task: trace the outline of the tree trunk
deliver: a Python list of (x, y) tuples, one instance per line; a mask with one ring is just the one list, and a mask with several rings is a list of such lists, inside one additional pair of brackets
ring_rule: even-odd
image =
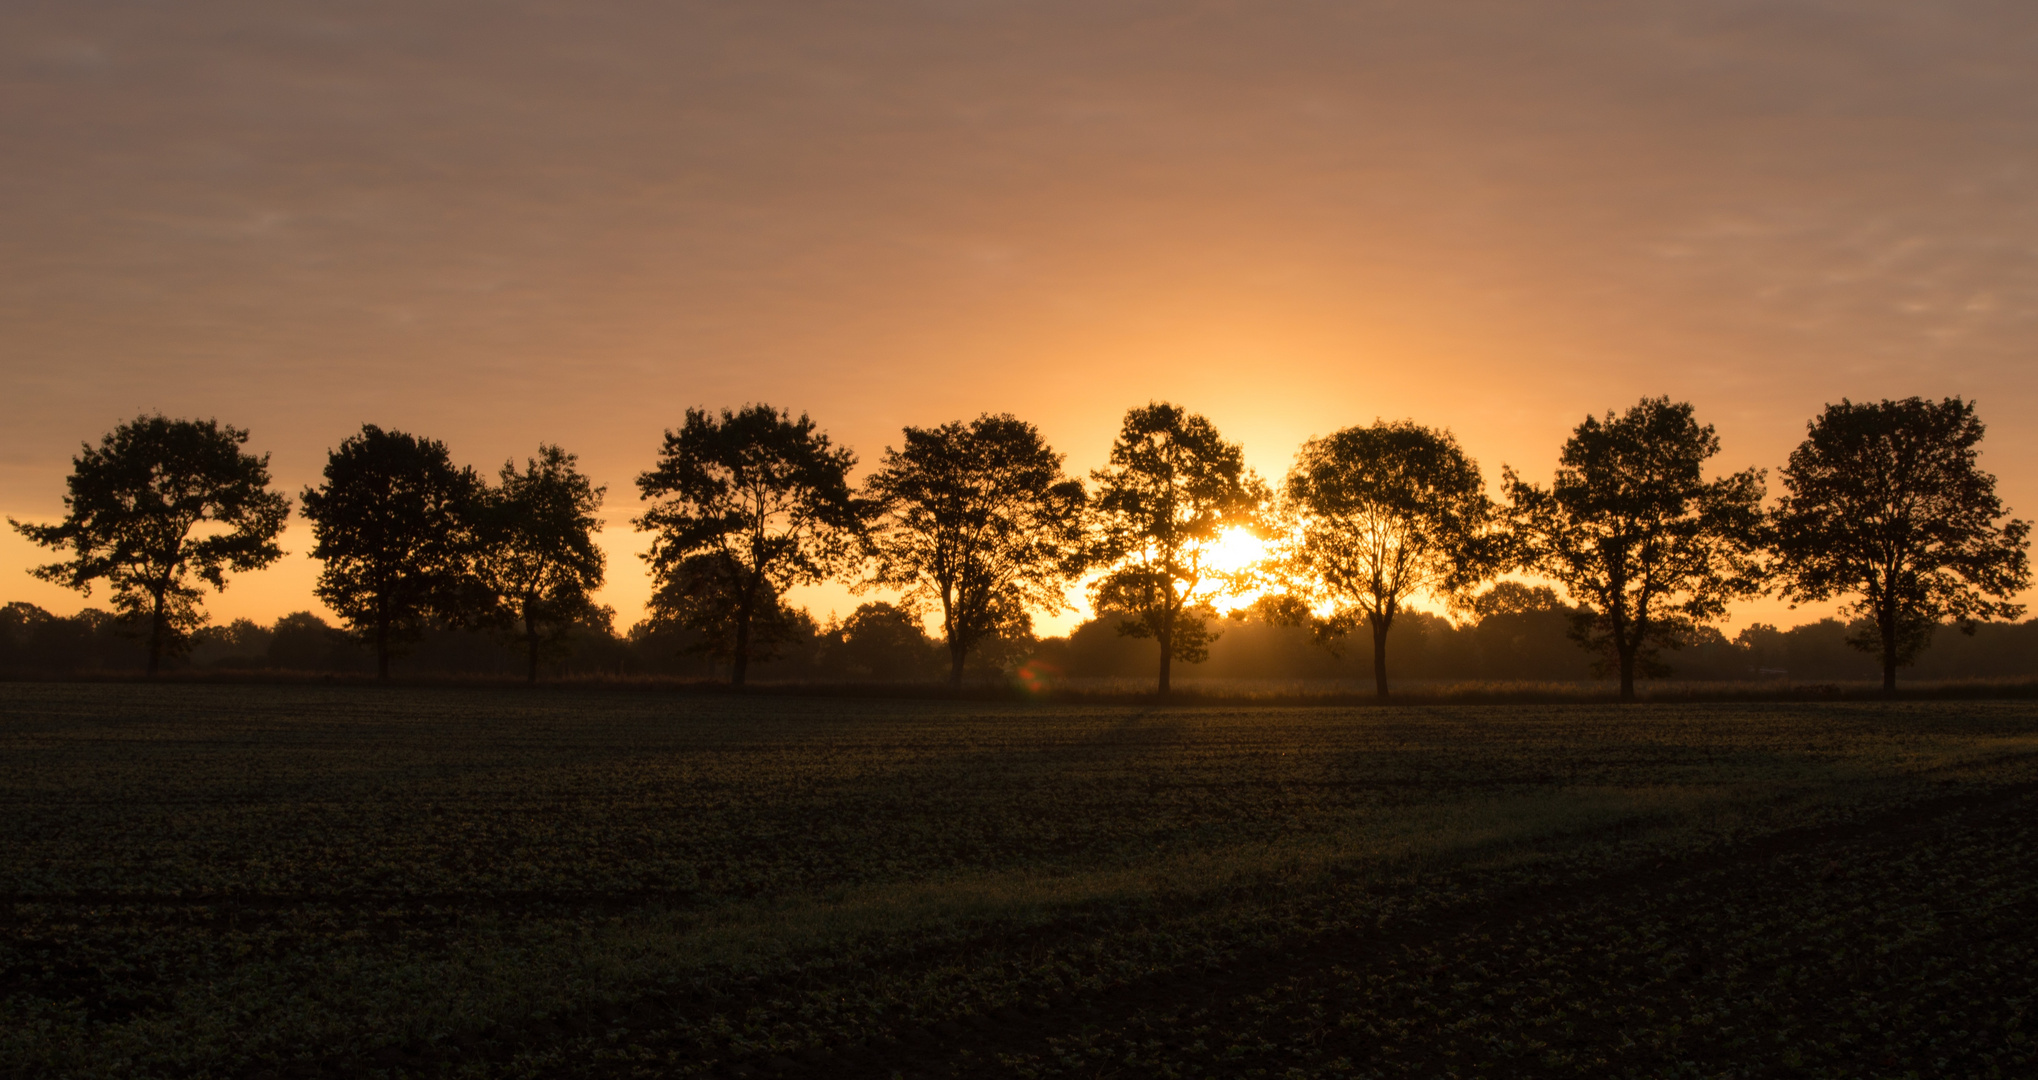
[(1898, 654), (1898, 638), (1895, 612), (1892, 604), (1877, 614), (1882, 646), (1883, 690), (1886, 696), (1894, 696), (1896, 692), (1896, 674)]
[(1619, 701), (1630, 702), (1635, 700), (1635, 666), (1646, 629), (1649, 606), (1646, 592), (1636, 600), (1636, 618), (1631, 620), (1629, 614), (1629, 599), (1625, 558), (1621, 558), (1611, 574), (1609, 594), (1606, 598), (1608, 629), (1616, 657), (1619, 681)]
[(943, 580), (941, 587), (941, 597), (944, 633), (951, 657), (950, 687), (953, 692), (959, 693), (962, 686), (968, 646), (963, 640), (955, 615), (955, 599), (953, 583)]
[(524, 620), (528, 655), (527, 684), (535, 685), (538, 675), (539, 653), (539, 641), (534, 621), (529, 613), (529, 606), (526, 602)]
[(1387, 638), (1391, 620), (1375, 616), (1370, 619), (1372, 632), (1373, 654), (1373, 663), (1377, 698), (1386, 699), (1389, 695), (1387, 672)]
[(377, 674), (378, 681), (385, 682), (389, 680), (389, 621), (385, 613), (378, 618), (376, 632)]
[(732, 672), (731, 685), (740, 687), (745, 684), (748, 666), (751, 616), (750, 606), (747, 602), (739, 607), (737, 614), (736, 641), (732, 663)]
[(161, 656), (163, 650), (166, 626), (163, 595), (159, 592), (154, 595), (154, 603), (151, 620), (146, 676), (150, 678), (156, 677), (159, 673)]
[(1172, 640), (1173, 618), (1171, 612), (1163, 612), (1160, 630), (1155, 634), (1160, 647), (1157, 693), (1162, 697), (1170, 693), (1170, 683), (1172, 652)]

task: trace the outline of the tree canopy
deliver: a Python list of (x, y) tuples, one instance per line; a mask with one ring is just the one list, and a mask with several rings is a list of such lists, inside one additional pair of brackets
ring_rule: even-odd
[(950, 665), (950, 685), (960, 686), (969, 652), (987, 638), (1031, 632), (1030, 610), (1062, 610), (1065, 591), (1083, 567), (1084, 488), (1061, 471), (1062, 456), (1048, 447), (1036, 428), (1009, 415), (984, 415), (969, 423), (953, 422), (933, 428), (905, 428), (902, 448), (889, 449), (865, 488), (879, 514), (870, 538), (876, 566), (870, 581), (939, 606)]
[(1208, 565), (1206, 556), (1226, 528), (1254, 526), (1269, 496), (1265, 485), (1245, 466), (1241, 446), (1224, 441), (1210, 420), (1171, 404), (1155, 403), (1128, 411), (1106, 467), (1091, 474), (1098, 487), (1092, 513), (1096, 561), (1110, 567), (1091, 589), (1097, 613), (1121, 612), (1120, 634), (1157, 640), (1160, 648), (1157, 690), (1169, 693), (1172, 661), (1199, 662), (1208, 654), (1210, 610), (1198, 590), (1209, 584), (1226, 585), (1223, 573)]
[(910, 603), (862, 602), (848, 617), (821, 629), (825, 669), (834, 675), (890, 682), (924, 679), (941, 664), (944, 648), (926, 635), (919, 614)]
[[(740, 686), (768, 661), (775, 678), (825, 670), (933, 678), (920, 638), (937, 611), (949, 682), (1004, 672), (1031, 656), (1050, 670), (1054, 648), (1032, 636), (1035, 617), (1066, 608), (1072, 586), (1094, 568), (1083, 641), (1118, 640), (1115, 664), (1142, 663), (1144, 639), (1158, 642), (1158, 690), (1168, 693), (1175, 664), (1207, 662), (1222, 596), (1259, 595), (1218, 663), (1236, 676), (1259, 641), (1315, 642), (1313, 663), (1389, 687), (1388, 642), (1399, 673), (1439, 671), (1426, 656), (1444, 621), (1415, 598), (1447, 602), (1509, 678), (1578, 677), (1587, 658), (1540, 645), (1562, 627), (1632, 699), (1637, 677), (1669, 675), (1662, 651), (1683, 648), (1682, 671), (1719, 671), (1728, 643), (1714, 626), (1731, 604), (1777, 583), (1792, 603), (1843, 600), (1845, 621), (1824, 620), (1789, 662), (1755, 663), (1756, 674), (1871, 668), (1852, 648), (1875, 655), (1887, 690), (1947, 624), (1964, 631), (2024, 614), (2030, 523), (2010, 517), (1978, 455), (1985, 428), (1961, 398), (1828, 404), (1788, 461), (1779, 508), (1766, 514), (1762, 470), (1713, 476), (1720, 439), (1686, 404), (1658, 396), (1577, 424), (1547, 489), (1504, 469), (1505, 507), (1486, 497), (1479, 469), (1449, 431), (1403, 421), (1354, 425), (1300, 446), (1277, 501), (1207, 418), (1161, 401), (1127, 410), (1106, 466), (1076, 480), (1034, 426), (1002, 413), (904, 431), (858, 490), (848, 482), (857, 458), (801, 416), (760, 403), (733, 410), (688, 409), (638, 483), (653, 587), (645, 618), (620, 639), (595, 595), (606, 581), (598, 515), (605, 494), (554, 444), (485, 482), (435, 441), (366, 425), (329, 453), (322, 482), (301, 493), (322, 567), (316, 589), (348, 631), (273, 630), (341, 668), (347, 639), (372, 646), (379, 678), (405, 652), (427, 667), (481, 651), (534, 682), (545, 657), (585, 651), (590, 663), (645, 666), (691, 676), (724, 670)], [(165, 660), (205, 667), (268, 653), (252, 624), (205, 631), (204, 590), (274, 562), (291, 501), (269, 490), (268, 457), (245, 453), (245, 430), (144, 414), (74, 457), (62, 522), (11, 524), (63, 558), (29, 572), (82, 593), (110, 582), (116, 609), (34, 621), (37, 650), (76, 636), (86, 667), (159, 670)], [(830, 579), (886, 596), (823, 630), (792, 595)], [(1371, 667), (1335, 647), (1363, 624), (1371, 631)], [(485, 628), (504, 640), (479, 651), (467, 630)], [(1532, 578), (1473, 591), (1506, 569)], [(894, 651), (912, 663), (871, 661)]]
[(473, 523), (482, 485), (472, 469), (454, 466), (444, 443), (368, 425), (329, 454), (322, 484), (302, 492), (303, 514), (312, 521), (316, 546), (311, 554), (325, 563), (315, 591), (343, 619), (350, 631), (376, 651), (378, 679), (388, 679), (391, 658), (433, 621), (453, 621), (469, 613), (474, 602)]
[(1727, 601), (1761, 592), (1763, 569), (1757, 555), (1765, 541), (1763, 472), (1754, 468), (1707, 481), (1702, 466), (1720, 450), (1713, 427), (1698, 425), (1691, 406), (1664, 398), (1643, 400), (1624, 414), (1585, 418), (1564, 445), (1553, 485), (1547, 490), (1522, 481), (1510, 468), (1504, 473), (1520, 566), (1558, 579), (1582, 607), (1574, 630), (1581, 643), (1609, 658), (1619, 677), (1621, 697), (1632, 700), (1636, 673), (1656, 673), (1654, 658), (1662, 647), (1677, 647), (1697, 626), (1723, 616)]
[(1322, 638), (1335, 638), (1365, 622), (1371, 629), (1377, 695), (1388, 695), (1387, 642), (1393, 620), (1410, 597), (1425, 593), (1456, 602), (1488, 574), (1496, 552), (1490, 530), (1495, 514), (1476, 463), (1466, 456), (1452, 435), (1405, 421), (1351, 427), (1304, 444), (1285, 484), (1285, 515), (1292, 519), (1282, 575), (1291, 594), (1304, 601), (1287, 609), (1306, 612), (1326, 601), (1330, 614), (1311, 618)]
[(1797, 601), (1822, 601), (1841, 596), (1857, 597), (1847, 611), (1868, 621), (1873, 631), (1849, 639), (1859, 648), (1880, 655), (1885, 690), (1895, 690), (1897, 667), (1911, 662), (1940, 623), (1951, 619), (1970, 632), (1977, 618), (2015, 618), (2024, 609), (2007, 598), (2028, 585), (2028, 522), (2007, 518), (1992, 476), (1978, 467), (1978, 446), (1985, 432), (1972, 403), (1956, 397), (1933, 402), (1914, 397), (1898, 401), (1828, 404), (1781, 472), (1785, 490), (1776, 517), (1777, 566), (1784, 594)]
[[(173, 420), (160, 415), (142, 415), (105, 435), (98, 447), (83, 446), (67, 482), (66, 517), (54, 526), (9, 522), (27, 538), (44, 547), (69, 551), (72, 557), (31, 570), (36, 577), (89, 594), (94, 581), (107, 580), (123, 621), (146, 623), (149, 675), (157, 674), (163, 658), (187, 647), (191, 631), (205, 623), (202, 585), (224, 590), (227, 572), (256, 570), (281, 557), (277, 542), (290, 508), (287, 498), (269, 490), (268, 456), (242, 453), (249, 432), (207, 420)], [(218, 526), (193, 536), (200, 526)]]
[(591, 595), (604, 583), (605, 557), (593, 538), (603, 524), (596, 516), (605, 492), (577, 470), (577, 457), (554, 445), (540, 445), (539, 454), (520, 471), (512, 460), (501, 467), (497, 484), (481, 493), (477, 526), (476, 571), (496, 603), (496, 616), (514, 626), (526, 649), (527, 681), (536, 682), (541, 654), (557, 646), (571, 627), (598, 613)]
[(702, 632), (707, 648), (729, 660), (732, 684), (743, 685), (751, 659), (762, 659), (775, 643), (776, 626), (787, 622), (783, 595), (792, 586), (822, 581), (841, 572), (860, 549), (868, 508), (851, 490), (847, 477), (856, 459), (848, 449), (834, 446), (804, 413), (796, 418), (769, 405), (755, 404), (736, 412), (689, 409), (682, 427), (666, 433), (657, 466), (637, 478), (641, 498), (654, 503), (635, 523), (654, 534), (647, 560), (654, 575), (654, 613)]

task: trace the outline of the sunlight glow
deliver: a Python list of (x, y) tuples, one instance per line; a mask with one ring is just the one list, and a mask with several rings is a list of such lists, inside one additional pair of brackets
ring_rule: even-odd
[(1223, 531), (1214, 543), (1203, 551), (1204, 566), (1228, 574), (1242, 572), (1264, 558), (1267, 553), (1267, 545), (1249, 530), (1241, 527), (1233, 527)]
[[(1268, 544), (1251, 531), (1241, 527), (1233, 527), (1223, 531), (1214, 543), (1203, 550), (1203, 564), (1207, 569), (1226, 575), (1240, 574), (1268, 557)], [(1199, 590), (1218, 610), (1227, 612), (1250, 605), (1259, 597), (1258, 589), (1234, 595), (1211, 589)]]

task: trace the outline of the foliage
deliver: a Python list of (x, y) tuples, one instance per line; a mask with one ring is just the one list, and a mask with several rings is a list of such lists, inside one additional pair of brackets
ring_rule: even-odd
[(1971, 403), (1952, 397), (1936, 403), (1914, 398), (1859, 405), (1843, 399), (1808, 425), (1808, 435), (1781, 472), (1786, 491), (1776, 514), (1775, 551), (1784, 594), (1794, 600), (1823, 601), (1848, 594), (1859, 597), (1847, 610), (1868, 621), (1868, 633), (1852, 639), (1858, 648), (1879, 654), (1886, 688), (1894, 690), (1897, 666), (1912, 663), (1940, 622), (1952, 619), (1970, 633), (1977, 618), (2015, 619), (2024, 609), (2008, 599), (2028, 585), (2028, 522), (2009, 518), (1994, 490), (1994, 477), (1977, 467), (1977, 449), (1985, 430)]
[(1061, 472), (1062, 456), (1047, 446), (1036, 428), (1009, 415), (986, 415), (968, 423), (952, 422), (936, 428), (905, 428), (902, 449), (888, 449), (879, 468), (866, 483), (870, 499), (881, 512), (871, 536), (876, 563), (871, 582), (904, 590), (907, 596), (938, 604), (950, 661), (950, 685), (960, 686), (969, 653), (985, 640), (1030, 633), (1030, 610), (1062, 611), (1066, 587), (1083, 570), (1083, 488)]
[(1284, 511), (1292, 520), (1281, 574), (1290, 594), (1303, 602), (1285, 609), (1308, 611), (1321, 603), (1329, 614), (1309, 618), (1327, 639), (1343, 635), (1363, 622), (1371, 629), (1377, 695), (1387, 695), (1387, 639), (1395, 617), (1411, 597), (1424, 594), (1459, 602), (1498, 560), (1491, 528), (1495, 512), (1477, 467), (1451, 435), (1409, 422), (1376, 422), (1369, 427), (1351, 427), (1304, 444), (1285, 483)]
[(1269, 495), (1264, 484), (1244, 464), (1241, 446), (1224, 441), (1209, 420), (1172, 404), (1156, 403), (1128, 410), (1107, 467), (1092, 474), (1098, 490), (1092, 506), (1096, 561), (1110, 567), (1092, 587), (1093, 606), (1100, 613), (1122, 613), (1121, 634), (1157, 640), (1160, 647), (1158, 691), (1169, 691), (1172, 661), (1196, 663), (1207, 656), (1212, 611), (1198, 591), (1208, 584), (1226, 585), (1222, 574), (1204, 564), (1206, 554), (1225, 529), (1255, 525)]
[(637, 479), (641, 497), (655, 502), (635, 523), (655, 535), (646, 557), (654, 576), (653, 617), (675, 621), (702, 634), (714, 656), (727, 658), (733, 684), (742, 685), (752, 660), (768, 657), (793, 624), (783, 597), (789, 587), (821, 581), (843, 570), (857, 551), (868, 514), (867, 505), (852, 495), (847, 478), (856, 458), (848, 449), (833, 446), (809, 419), (760, 404), (714, 417), (701, 409), (689, 409), (679, 431), (667, 431), (657, 467)]
[(282, 556), (276, 541), (289, 511), (288, 499), (269, 490), (268, 456), (242, 453), (249, 433), (211, 420), (172, 420), (160, 415), (144, 415), (114, 428), (97, 447), (83, 446), (69, 478), (65, 520), (53, 526), (9, 522), (35, 544), (72, 553), (69, 559), (33, 569), (35, 577), (90, 594), (93, 582), (104, 579), (112, 588), (114, 606), (125, 622), (146, 622), (149, 674), (156, 674), (164, 657), (182, 653), (189, 645), (190, 632), (205, 622), (202, 585), (224, 590), (227, 571), (259, 570)]
[(147, 670), (147, 644), (136, 639), (113, 613), (88, 606), (72, 617), (59, 617), (33, 604), (12, 602), (0, 607), (0, 671), (18, 678), (25, 675), (44, 678), (73, 674)]
[(483, 491), (478, 511), (476, 571), (498, 606), (498, 616), (517, 628), (517, 635), (527, 652), (527, 681), (536, 682), (542, 653), (560, 651), (571, 628), (596, 614), (592, 593), (602, 586), (606, 559), (593, 538), (603, 524), (596, 516), (604, 493), (576, 469), (577, 458), (552, 445), (541, 445), (538, 458), (529, 459), (521, 472), (509, 461), (500, 470), (498, 485)]
[(860, 604), (847, 619), (831, 623), (820, 632), (824, 653), (821, 662), (825, 670), (834, 678), (875, 680), (880, 682), (913, 681), (934, 677), (942, 667), (944, 648), (925, 633), (919, 613), (908, 604), (871, 602)]
[(352, 656), (341, 651), (346, 636), (313, 612), (305, 611), (288, 614), (279, 619), (271, 630), (264, 654), (266, 666), (287, 671), (318, 671), (350, 667)]
[(763, 588), (750, 598), (748, 609), (725, 562), (713, 554), (697, 554), (680, 561), (663, 574), (646, 608), (649, 627), (682, 635), (681, 651), (710, 659), (719, 667), (734, 671), (740, 659), (746, 676), (753, 666), (784, 657), (788, 650), (809, 643), (819, 631), (807, 610), (788, 604), (777, 591)]
[(193, 642), (189, 655), (193, 665), (250, 667), (259, 665), (274, 637), (272, 630), (251, 619), (235, 618), (225, 626), (204, 628), (193, 635)]
[(316, 544), (311, 555), (324, 563), (316, 591), (320, 599), (343, 619), (350, 631), (375, 651), (378, 678), (388, 679), (390, 660), (432, 623), (456, 621), (472, 614), (476, 601), (472, 570), (475, 512), (482, 485), (471, 468), (455, 467), (444, 443), (368, 425), (329, 454), (322, 485), (302, 492), (303, 514), (312, 521)]
[(1545, 585), (1532, 586), (1513, 581), (1498, 581), (1471, 599), (1467, 606), (1472, 614), (1480, 620), (1497, 616), (1560, 611), (1569, 612), (1568, 606), (1564, 605), (1553, 589)]
[(1756, 555), (1765, 539), (1762, 471), (1751, 469), (1707, 481), (1703, 464), (1718, 453), (1719, 441), (1711, 425), (1698, 426), (1690, 405), (1663, 398), (1645, 399), (1622, 415), (1585, 418), (1564, 446), (1553, 486), (1547, 490), (1523, 481), (1509, 468), (1504, 475), (1521, 566), (1556, 578), (1584, 608), (1575, 624), (1580, 642), (1608, 656), (1619, 676), (1622, 696), (1633, 697), (1635, 674), (1662, 671), (1654, 659), (1660, 647), (1680, 645), (1700, 624), (1723, 617), (1727, 601), (1760, 593), (1763, 571)]

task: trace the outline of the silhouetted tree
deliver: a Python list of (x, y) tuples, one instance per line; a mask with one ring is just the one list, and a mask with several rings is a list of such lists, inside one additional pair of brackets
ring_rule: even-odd
[(1476, 653), (1473, 671), (1487, 679), (1525, 679), (1565, 681), (1590, 677), (1592, 660), (1578, 649), (1571, 632), (1577, 611), (1547, 585), (1531, 586), (1511, 581), (1499, 581), (1472, 599), (1469, 605), (1472, 621), (1461, 629)]
[(775, 660), (814, 637), (818, 630), (809, 613), (788, 603), (780, 592), (767, 589), (752, 598), (748, 612), (743, 612), (738, 582), (716, 554), (699, 554), (683, 559), (656, 577), (654, 591), (647, 607), (648, 629), (681, 646), (678, 651), (705, 657), (734, 671), (741, 645), (746, 676), (750, 666)]
[(848, 618), (821, 631), (826, 647), (825, 665), (833, 675), (889, 681), (925, 678), (938, 669), (944, 649), (924, 632), (919, 613), (907, 604), (873, 602), (860, 604)]
[(194, 667), (256, 669), (264, 665), (266, 651), (273, 636), (270, 629), (248, 618), (236, 618), (225, 625), (202, 628), (193, 634), (189, 658)]
[(322, 485), (302, 492), (303, 514), (313, 522), (316, 545), (311, 555), (325, 563), (316, 588), (317, 596), (342, 618), (351, 632), (375, 650), (378, 679), (388, 679), (390, 659), (434, 621), (452, 621), (465, 615), (473, 601), (471, 565), (474, 544), (472, 525), (481, 484), (471, 468), (455, 467), (444, 443), (399, 432), (386, 432), (371, 423), (329, 455)]
[(1205, 555), (1226, 528), (1253, 525), (1268, 496), (1265, 485), (1245, 467), (1240, 446), (1224, 441), (1209, 420), (1168, 403), (1130, 409), (1111, 451), (1109, 466), (1092, 474), (1099, 487), (1093, 505), (1097, 561), (1111, 567), (1092, 587), (1095, 610), (1126, 613), (1118, 632), (1133, 637), (1156, 639), (1160, 647), (1158, 693), (1169, 693), (1172, 660), (1197, 663), (1208, 656), (1210, 608), (1198, 603), (1197, 589), (1221, 576), (1205, 565)]
[(0, 605), (0, 671), (11, 671), (27, 667), (39, 657), (33, 655), (34, 647), (52, 624), (58, 621), (56, 616), (33, 604), (16, 601)]
[(538, 456), (519, 471), (512, 460), (501, 468), (498, 485), (484, 491), (477, 519), (477, 573), (497, 604), (497, 615), (515, 626), (526, 652), (527, 680), (535, 684), (542, 652), (557, 648), (574, 627), (594, 612), (593, 592), (602, 586), (606, 559), (593, 538), (603, 524), (596, 516), (605, 492), (576, 470), (577, 457), (551, 445), (541, 445)]
[(2027, 556), (2029, 523), (2009, 518), (1994, 490), (1995, 478), (1977, 467), (1977, 447), (1985, 432), (1970, 403), (1954, 397), (1935, 403), (1916, 398), (1859, 405), (1843, 399), (1808, 425), (1808, 437), (1792, 454), (1781, 474), (1786, 489), (1776, 516), (1775, 551), (1785, 597), (1816, 602), (1847, 594), (1860, 597), (1847, 610), (1870, 621), (1870, 632), (1848, 638), (1857, 648), (1880, 655), (1885, 690), (1895, 691), (1897, 666), (1912, 662), (1942, 620), (1955, 620), (1970, 634), (1978, 618), (2014, 618), (2024, 610), (2007, 599), (2029, 583)]
[(0, 667), (35, 677), (82, 670), (116, 671), (146, 669), (147, 644), (115, 614), (88, 606), (69, 618), (58, 617), (34, 605), (16, 602), (0, 607)]
[(1657, 673), (1654, 657), (1661, 646), (1677, 646), (1697, 625), (1723, 616), (1727, 600), (1760, 593), (1762, 569), (1755, 555), (1765, 540), (1762, 472), (1752, 469), (1708, 481), (1702, 476), (1702, 465), (1719, 451), (1713, 427), (1697, 425), (1690, 404), (1646, 398), (1623, 415), (1585, 419), (1565, 444), (1552, 488), (1546, 490), (1522, 481), (1509, 468), (1505, 474), (1521, 566), (1557, 578), (1583, 607), (1573, 629), (1578, 641), (1612, 659), (1623, 699), (1633, 699), (1635, 672)]
[(190, 631), (204, 623), (201, 584), (224, 590), (226, 572), (260, 569), (282, 556), (276, 541), (289, 511), (288, 499), (269, 490), (268, 456), (241, 453), (249, 433), (211, 421), (178, 420), (142, 415), (104, 436), (99, 447), (84, 446), (68, 482), (67, 517), (57, 525), (10, 524), (41, 547), (70, 550), (72, 558), (32, 569), (34, 576), (88, 594), (94, 581), (105, 579), (112, 588), (114, 605), (125, 622), (146, 622), (147, 674), (155, 676), (165, 655), (180, 653), (188, 644)]
[(346, 661), (358, 659), (359, 653), (351, 645), (344, 632), (331, 626), (313, 612), (303, 611), (280, 617), (273, 626), (265, 654), (265, 662), (270, 668), (295, 671), (315, 671), (347, 666)]
[(1450, 434), (1402, 421), (1350, 428), (1304, 444), (1286, 482), (1286, 508), (1296, 518), (1284, 569), (1292, 593), (1329, 602), (1330, 614), (1312, 618), (1322, 640), (1350, 632), (1362, 619), (1371, 629), (1376, 695), (1388, 696), (1387, 639), (1394, 619), (1411, 596), (1425, 592), (1455, 602), (1489, 573), (1497, 554), (1489, 536), (1495, 513), (1479, 471)]
[(1570, 611), (1553, 589), (1545, 585), (1530, 585), (1513, 581), (1498, 581), (1471, 599), (1468, 606), (1475, 617), (1480, 620), (1501, 616)]
[(871, 538), (877, 566), (871, 581), (940, 604), (952, 686), (961, 686), (968, 654), (985, 639), (1031, 633), (1030, 609), (1063, 610), (1065, 590), (1083, 568), (1083, 488), (1061, 472), (1062, 456), (1050, 449), (1033, 426), (1006, 415), (984, 415), (969, 423), (954, 422), (930, 429), (905, 428), (903, 449), (888, 448), (880, 468), (868, 481), (866, 491), (881, 514)]
[[(732, 684), (743, 685), (754, 650), (769, 643), (770, 624), (782, 610), (786, 589), (827, 579), (844, 569), (859, 546), (867, 510), (851, 493), (847, 478), (855, 459), (848, 449), (834, 447), (809, 419), (759, 404), (713, 416), (701, 409), (689, 409), (681, 429), (667, 432), (658, 465), (637, 479), (642, 499), (657, 501), (635, 523), (655, 534), (647, 560), (653, 569), (656, 600), (665, 613), (721, 642), (725, 631)], [(767, 638), (752, 639), (761, 625)]]

